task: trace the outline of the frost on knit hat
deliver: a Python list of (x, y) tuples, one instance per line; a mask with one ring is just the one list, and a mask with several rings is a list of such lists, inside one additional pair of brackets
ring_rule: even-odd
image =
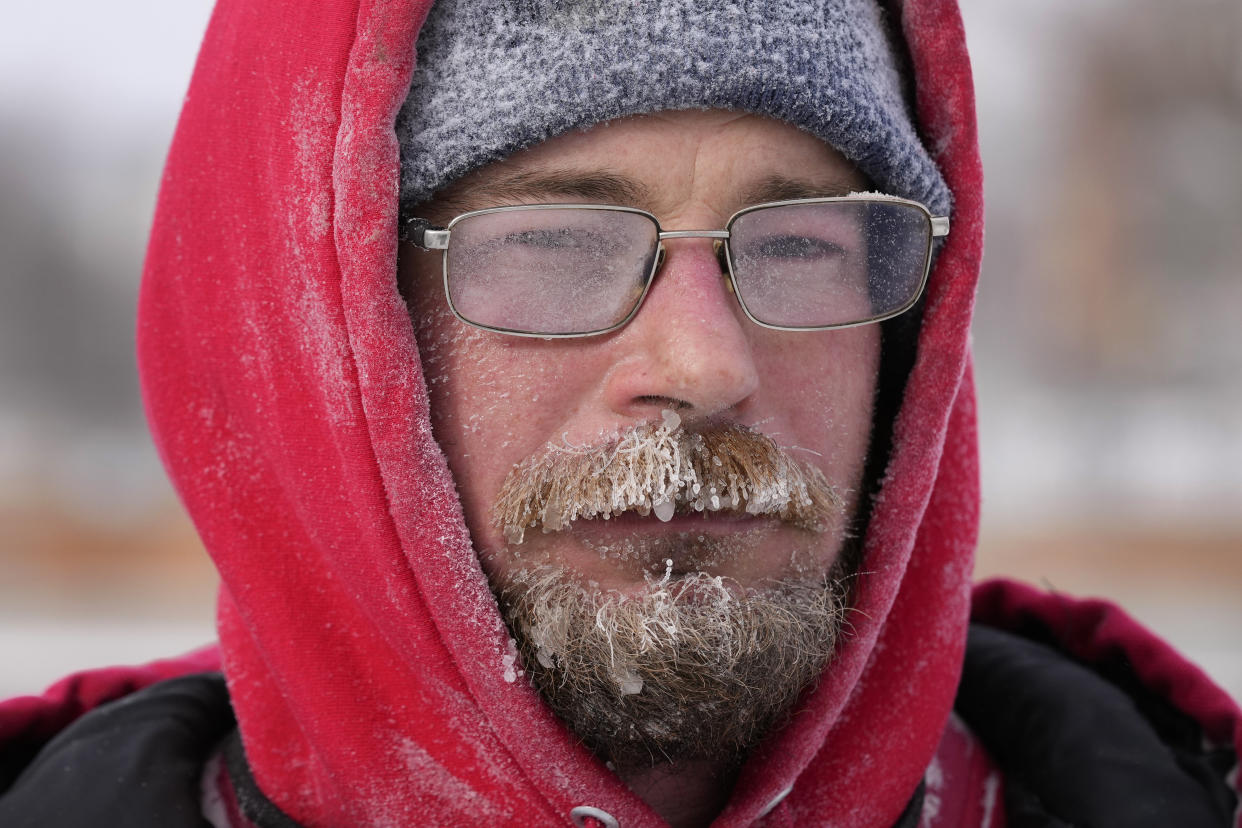
[(662, 110), (721, 108), (762, 114), (796, 125), (832, 145), (866, 174), (878, 190), (923, 202), (934, 214), (948, 215), (950, 192), (917, 135), (902, 93), (902, 80), (877, 0), (731, 0), (727, 2), (684, 0), (440, 0), (434, 4), (417, 42), (418, 60), (410, 92), (395, 124), (402, 151), (401, 203), (414, 206), (472, 170), (560, 134), (624, 116)]

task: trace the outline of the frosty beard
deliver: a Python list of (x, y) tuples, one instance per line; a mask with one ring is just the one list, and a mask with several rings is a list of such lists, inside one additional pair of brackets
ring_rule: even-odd
[[(803, 690), (818, 679), (833, 654), (843, 623), (848, 592), (841, 577), (846, 554), (825, 575), (815, 550), (842, 515), (844, 501), (815, 466), (800, 461), (764, 434), (737, 424), (683, 428), (675, 412), (664, 411), (661, 423), (641, 424), (595, 446), (549, 446), (512, 469), (493, 506), (493, 525), (504, 534), (511, 566), (493, 579), (493, 589), (531, 680), (552, 708), (595, 753), (621, 770), (698, 760), (733, 766), (790, 710)], [(755, 551), (756, 538), (680, 532), (628, 539), (619, 553), (581, 540), (585, 547), (643, 571), (644, 583), (624, 593), (602, 589), (575, 570), (529, 553), (524, 546), (528, 529), (558, 534), (581, 521), (607, 519), (631, 510), (666, 522), (676, 514), (726, 512), (765, 517), (764, 525), (794, 527), (808, 548), (793, 549), (785, 573), (746, 586), (719, 573), (731, 562)]]
[(842, 581), (829, 577), (788, 579), (747, 591), (725, 578), (701, 572), (649, 579), (641, 590), (629, 595), (585, 589), (564, 569), (534, 565), (511, 574), (497, 589), (502, 613), (515, 638), (527, 672), (554, 712), (599, 756), (619, 769), (653, 767), (661, 763), (706, 760), (733, 766), (788, 713), (803, 690), (817, 681), (832, 655), (844, 621), (847, 590)]

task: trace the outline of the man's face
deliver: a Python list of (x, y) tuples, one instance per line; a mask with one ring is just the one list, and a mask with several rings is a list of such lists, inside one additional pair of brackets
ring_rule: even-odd
[[(745, 317), (722, 275), (710, 238), (667, 239), (665, 260), (638, 314), (620, 331), (584, 339), (550, 340), (518, 338), (471, 328), (452, 316), (443, 297), (439, 253), (403, 249), (402, 277), (407, 283), (430, 392), (435, 431), (453, 472), (480, 561), (495, 584), (520, 563), (557, 566), (593, 589), (633, 592), (654, 575), (702, 570), (748, 587), (793, 574), (825, 574), (836, 560), (857, 495), (870, 433), (879, 348), (878, 326), (815, 332), (786, 332), (760, 328)], [(762, 201), (843, 193), (866, 188), (863, 176), (828, 145), (794, 127), (760, 116), (714, 110), (666, 112), (634, 117), (558, 137), (472, 173), (420, 213), (443, 223), (465, 210), (519, 203), (609, 203), (646, 209), (657, 216), (664, 230), (720, 229), (737, 209)], [(492, 518), (492, 508), (512, 467), (552, 446), (593, 446), (641, 423), (661, 423), (673, 411), (684, 428), (740, 423), (768, 435), (792, 456), (819, 469), (845, 502), (841, 514), (816, 533), (767, 516), (751, 517), (726, 510), (676, 515), (668, 522), (632, 511), (609, 519), (578, 520), (559, 532), (526, 531), (522, 544), (510, 545)]]
[[(532, 679), (552, 708), (590, 747), (621, 771), (671, 761), (707, 760), (731, 768), (785, 713), (833, 654), (846, 600), (834, 569), (856, 505), (869, 440), (880, 345), (877, 326), (814, 332), (770, 331), (748, 320), (730, 291), (710, 238), (666, 239), (666, 258), (636, 316), (622, 329), (590, 338), (547, 340), (514, 337), (469, 327), (452, 316), (443, 293), (439, 254), (404, 248), (401, 279), (411, 307), (430, 393), (435, 433), (452, 469), (476, 549)], [(692, 111), (637, 116), (557, 138), (473, 173), (419, 213), (442, 224), (464, 211), (511, 204), (593, 202), (641, 208), (657, 216), (664, 230), (719, 230), (736, 210), (761, 202), (841, 194), (865, 188), (865, 179), (828, 146), (793, 127), (769, 119), (720, 111)], [(665, 498), (662, 509), (596, 508), (650, 471), (683, 480), (659, 457), (694, 457), (697, 480), (722, 485), (730, 469), (753, 484), (749, 494), (776, 491), (790, 479), (813, 480), (818, 495), (803, 501), (835, 506), (806, 516), (714, 498), (711, 485), (680, 493), (676, 511)], [(513, 492), (535, 492), (542, 526), (496, 519), (512, 502), (528, 503)], [(561, 488), (530, 484), (532, 467)]]

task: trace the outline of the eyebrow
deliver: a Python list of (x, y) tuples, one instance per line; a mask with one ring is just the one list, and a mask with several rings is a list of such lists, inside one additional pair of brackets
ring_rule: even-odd
[[(538, 171), (521, 171), (504, 174), (455, 192), (451, 189), (436, 198), (438, 210), (449, 216), (489, 207), (544, 201), (555, 198), (573, 202), (599, 203), (635, 207), (657, 213), (657, 200), (651, 190), (642, 182), (624, 175), (604, 170), (588, 171), (553, 169)], [(809, 198), (845, 197), (860, 188), (839, 179), (812, 180), (771, 175), (746, 188), (736, 206), (740, 208), (764, 203)]]
[(652, 202), (652, 194), (644, 184), (626, 176), (606, 171), (582, 171), (555, 169), (542, 171), (523, 171), (504, 174), (468, 188), (462, 193), (448, 193), (438, 199), (441, 206), (459, 212), (506, 204), (517, 204), (546, 200), (553, 197), (576, 201), (634, 206), (646, 206)]
[(800, 199), (842, 197), (857, 191), (859, 187), (840, 180), (804, 180), (775, 175), (766, 178), (745, 190), (742, 201), (744, 206), (780, 201)]

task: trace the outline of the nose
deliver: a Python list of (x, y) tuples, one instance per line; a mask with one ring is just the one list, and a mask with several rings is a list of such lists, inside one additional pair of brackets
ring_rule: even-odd
[(749, 329), (754, 326), (745, 319), (730, 290), (711, 239), (688, 238), (666, 240), (664, 261), (638, 313), (618, 335), (615, 344), (622, 352), (609, 371), (604, 388), (608, 407), (627, 418), (650, 419), (667, 407), (698, 420), (742, 405), (760, 386)]

